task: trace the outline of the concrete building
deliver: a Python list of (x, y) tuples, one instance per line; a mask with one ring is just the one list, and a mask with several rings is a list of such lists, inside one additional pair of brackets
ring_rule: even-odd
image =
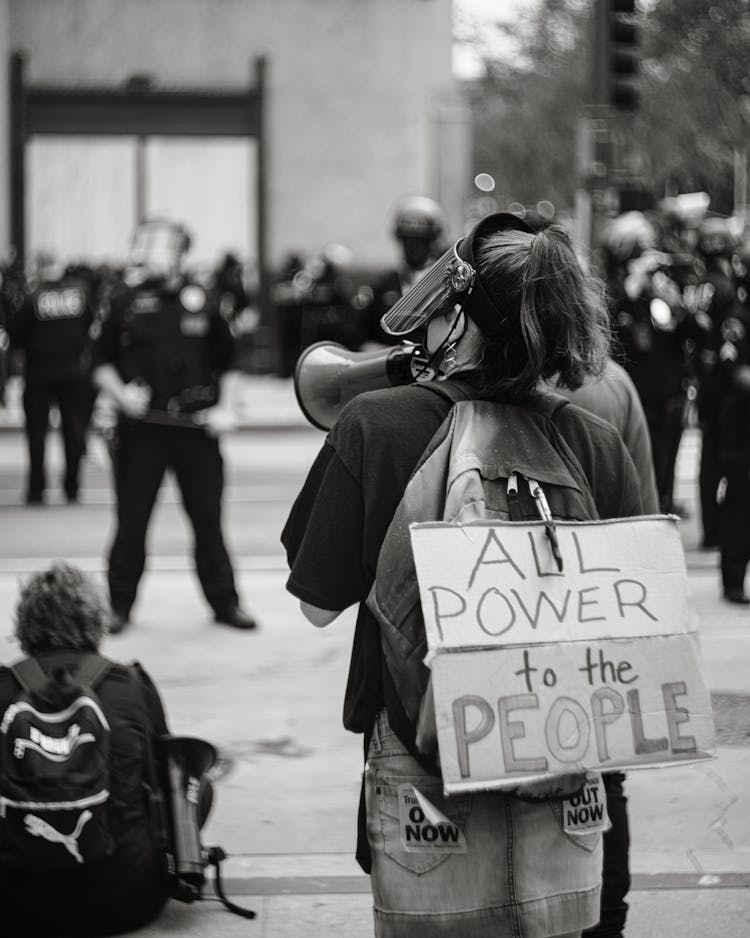
[(393, 257), (387, 222), (394, 202), (405, 193), (427, 193), (442, 203), (453, 228), (459, 231), (471, 180), (469, 116), (451, 73), (451, 0), (0, 0), (0, 59), (9, 64), (0, 71), (0, 257), (14, 244), (28, 259), (41, 250), (62, 259), (123, 260), (135, 222), (142, 214), (164, 214), (183, 220), (194, 233), (194, 258), (208, 262), (228, 248), (257, 263), (265, 274), (280, 264), (289, 251), (312, 251), (331, 241), (346, 244), (361, 265), (387, 263)]

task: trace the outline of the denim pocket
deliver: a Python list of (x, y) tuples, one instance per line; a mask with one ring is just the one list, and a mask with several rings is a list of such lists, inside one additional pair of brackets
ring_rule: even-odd
[(403, 842), (399, 811), (399, 786), (412, 784), (441, 814), (465, 833), (465, 829), (472, 797), (467, 794), (447, 797), (443, 793), (441, 780), (418, 775), (388, 775), (381, 772), (375, 767), (366, 772), (368, 819), (368, 831), (373, 852), (380, 850), (399, 866), (413, 874), (421, 875), (435, 869), (443, 863), (456, 850), (442, 850), (433, 844), (427, 845), (424, 850), (407, 850)]
[(597, 847), (602, 836), (602, 831), (592, 831), (575, 834), (565, 830), (563, 814), (563, 802), (558, 800), (548, 802), (550, 808), (561, 831), (568, 841), (577, 847), (587, 852), (593, 852)]

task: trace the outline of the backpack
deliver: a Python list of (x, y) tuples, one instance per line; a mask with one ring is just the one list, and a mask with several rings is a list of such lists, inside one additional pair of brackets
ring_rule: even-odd
[(381, 546), (374, 581), (366, 602), (379, 624), (383, 664), (383, 687), (390, 724), (406, 747), (425, 769), (439, 775), (437, 744), (429, 671), (423, 662), (428, 651), (409, 530), (411, 523), (434, 521), (461, 523), (479, 520), (543, 520), (553, 554), (560, 564), (554, 519), (584, 521), (599, 518), (592, 493), (581, 464), (555, 425), (556, 416), (570, 401), (554, 392), (540, 392), (521, 404), (471, 399), (471, 389), (459, 382), (424, 383), (424, 387), (449, 399), (454, 405), (426, 449), (407, 486)]
[(74, 674), (58, 667), (48, 676), (32, 656), (10, 668), (22, 688), (4, 712), (0, 726), (0, 861), (12, 868), (34, 870), (66, 870), (110, 856), (115, 846), (108, 819), (110, 727), (94, 689), (108, 671), (111, 663), (97, 654), (87, 654)]

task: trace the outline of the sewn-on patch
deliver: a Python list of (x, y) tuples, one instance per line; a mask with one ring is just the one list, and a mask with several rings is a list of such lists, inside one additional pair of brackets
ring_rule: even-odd
[(160, 298), (158, 294), (150, 292), (136, 294), (132, 304), (132, 311), (136, 314), (150, 314), (157, 313), (160, 308)]

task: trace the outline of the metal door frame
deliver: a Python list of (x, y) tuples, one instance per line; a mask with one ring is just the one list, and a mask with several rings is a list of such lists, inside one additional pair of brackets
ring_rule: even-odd
[(10, 55), (10, 224), (11, 242), (19, 263), (24, 265), (26, 252), (26, 179), (25, 156), (27, 142), (32, 136), (45, 134), (134, 136), (141, 141), (148, 136), (226, 136), (255, 138), (256, 144), (256, 210), (250, 222), (256, 236), (261, 325), (271, 335), (274, 331), (270, 322), (267, 238), (267, 178), (268, 160), (265, 117), (267, 62), (265, 56), (255, 57), (251, 63), (251, 84), (244, 90), (155, 89), (148, 79), (135, 77), (124, 85), (112, 87), (67, 87), (26, 84), (25, 71), (27, 57), (17, 50)]

